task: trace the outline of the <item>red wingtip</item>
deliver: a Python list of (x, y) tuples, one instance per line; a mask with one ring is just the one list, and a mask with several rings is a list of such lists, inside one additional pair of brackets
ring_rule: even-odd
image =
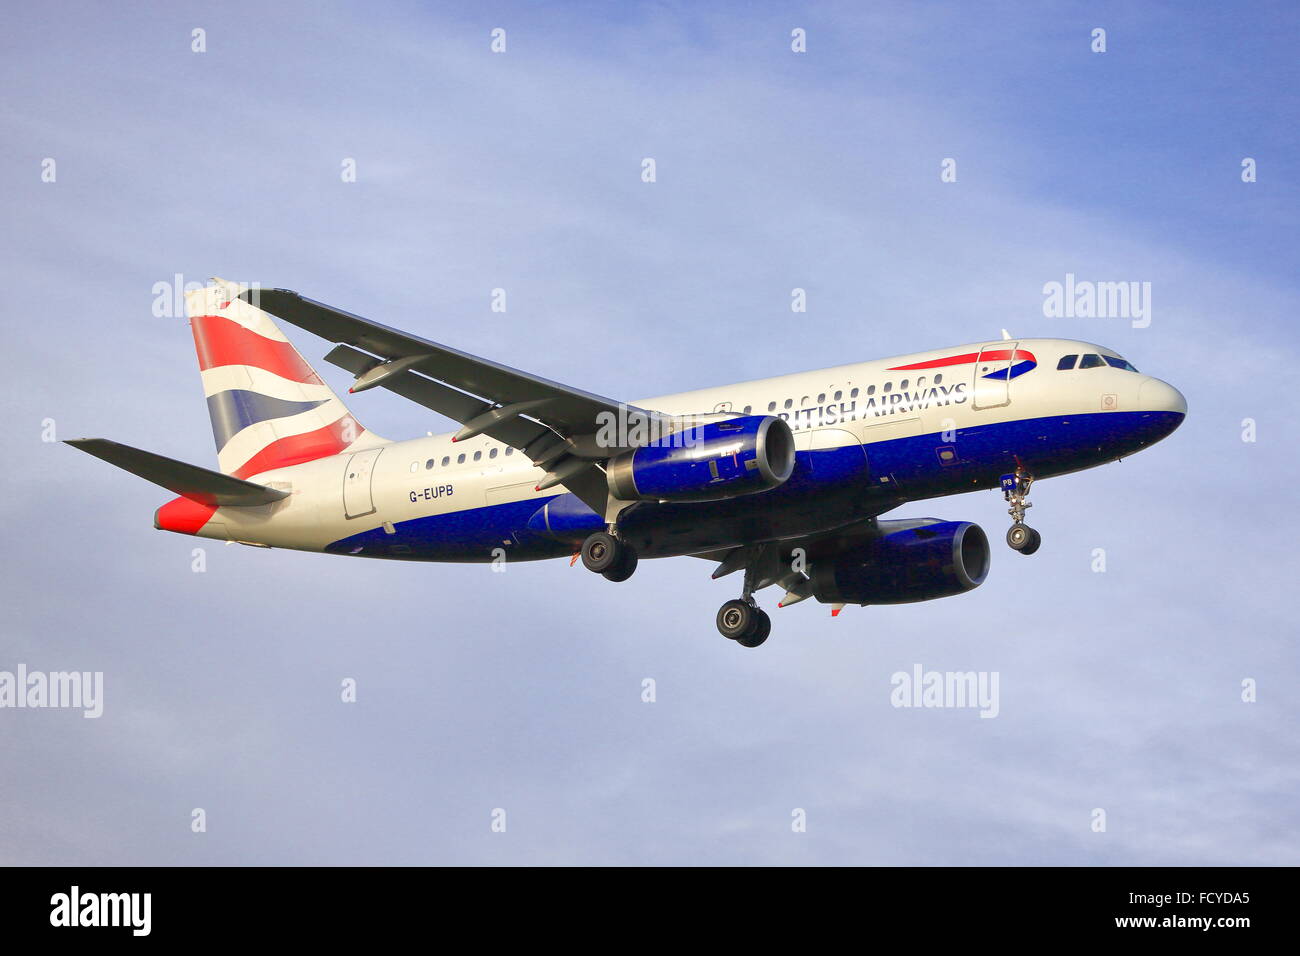
[(457, 438), (453, 436), (451, 440), (453, 443), (457, 442), (458, 440)]
[(841, 610), (837, 608), (838, 609), (832, 609), (831, 613), (832, 617), (837, 617)]

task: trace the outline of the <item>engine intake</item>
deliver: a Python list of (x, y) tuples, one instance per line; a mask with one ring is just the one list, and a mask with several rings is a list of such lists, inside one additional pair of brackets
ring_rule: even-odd
[(785, 420), (774, 416), (748, 416), (696, 426), (609, 459), (607, 470), (610, 493), (621, 500), (659, 500), (693, 502), (723, 499), (769, 490), (787, 481), (795, 466), (795, 439)]
[[(990, 551), (987, 537), (981, 527), (971, 522), (946, 522), (931, 518), (931, 523), (897, 522), (910, 527), (886, 533), (862, 546), (815, 565), (812, 570), (813, 594), (822, 603), (871, 604), (913, 603), (962, 593), (979, 586), (986, 578), (990, 565)], [(892, 522), (880, 522), (882, 529)]]

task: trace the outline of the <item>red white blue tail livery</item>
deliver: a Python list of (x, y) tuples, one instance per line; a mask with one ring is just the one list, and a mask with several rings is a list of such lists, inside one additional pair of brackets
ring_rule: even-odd
[(216, 279), (214, 285), (187, 293), (186, 304), (222, 473), (247, 478), (277, 468), (341, 454), (348, 450), (385, 443), (367, 432), (286, 338), (268, 314), (239, 296), (247, 289)]

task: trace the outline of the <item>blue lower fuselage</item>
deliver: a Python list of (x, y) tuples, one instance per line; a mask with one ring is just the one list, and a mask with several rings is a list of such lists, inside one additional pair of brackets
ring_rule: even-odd
[[(882, 514), (906, 502), (998, 487), (1001, 476), (1022, 467), (1039, 479), (1084, 469), (1122, 458), (1160, 440), (1179, 426), (1184, 415), (1168, 411), (1117, 411), (1007, 421), (957, 429), (953, 434), (931, 433), (797, 453), (795, 473), (782, 485), (769, 491), (705, 503), (635, 502), (619, 518), (620, 533), (644, 557), (663, 557), (712, 551), (748, 543), (819, 533)], [(403, 560), (465, 562), (490, 562), (504, 554), (511, 560), (533, 560), (570, 555), (587, 535), (605, 526), (605, 520), (568, 493), (431, 515), (393, 523), (391, 533), (381, 525), (336, 541), (325, 549), (331, 553)]]

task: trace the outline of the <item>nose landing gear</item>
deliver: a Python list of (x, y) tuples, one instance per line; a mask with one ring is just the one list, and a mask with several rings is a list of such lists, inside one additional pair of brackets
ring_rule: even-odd
[(1025, 513), (1033, 505), (1026, 499), (1034, 478), (1019, 467), (1015, 473), (1001, 476), (1001, 485), (1005, 498), (1010, 505), (1008, 512), (1014, 521), (1006, 536), (1008, 546), (1024, 555), (1030, 555), (1036, 552), (1041, 544), (1041, 534), (1024, 523)]

